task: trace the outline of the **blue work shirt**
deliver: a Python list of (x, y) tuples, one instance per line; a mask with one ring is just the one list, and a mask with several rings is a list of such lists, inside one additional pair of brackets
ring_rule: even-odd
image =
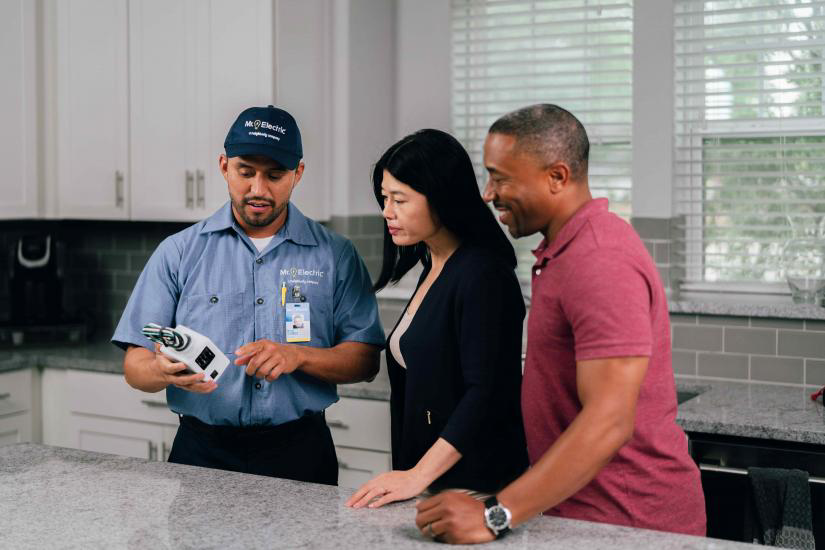
[[(154, 344), (141, 333), (142, 327), (151, 322), (170, 327), (182, 324), (207, 336), (234, 362), (234, 351), (244, 344), (263, 339), (285, 343), (285, 309), (281, 303), (281, 286), (285, 283), (290, 292), (297, 285), (310, 305), (311, 342), (305, 345), (328, 348), (345, 341), (356, 341), (383, 347), (384, 337), (369, 274), (350, 241), (307, 218), (293, 205), (289, 203), (286, 223), (260, 254), (235, 219), (228, 201), (214, 215), (167, 238), (158, 246), (141, 273), (111, 341), (126, 350), (130, 344), (154, 350)], [(211, 425), (277, 425), (326, 408), (338, 399), (336, 387), (299, 371), (284, 375), (272, 382), (248, 376), (243, 367), (231, 363), (218, 381), (218, 388), (210, 394), (197, 394), (169, 385), (167, 389), (167, 401), (174, 412), (195, 417)]]

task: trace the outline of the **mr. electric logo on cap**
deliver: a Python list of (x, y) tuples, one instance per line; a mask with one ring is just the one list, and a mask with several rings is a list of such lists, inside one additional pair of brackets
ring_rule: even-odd
[(266, 121), (256, 120), (252, 121), (247, 119), (244, 124), (245, 127), (251, 127), (258, 131), (261, 127), (262, 128), (285, 135), (287, 130), (281, 126), (272, 124)]

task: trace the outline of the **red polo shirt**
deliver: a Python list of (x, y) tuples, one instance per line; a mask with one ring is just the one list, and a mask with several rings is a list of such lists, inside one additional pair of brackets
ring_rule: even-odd
[(655, 265), (637, 234), (624, 220), (609, 212), (607, 199), (594, 199), (585, 204), (571, 217), (551, 243), (543, 242), (534, 253), (538, 259), (533, 268), (532, 303), (529, 315), (527, 353), (522, 389), (522, 405), (530, 462), (536, 463), (581, 411), (576, 384), (576, 361), (627, 356), (649, 356), (649, 366), (639, 394), (633, 437), (586, 487), (544, 514), (705, 536), (705, 507), (699, 472), (688, 453), (686, 435), (676, 423), (677, 403), (672, 367), (669, 319), (665, 293)]

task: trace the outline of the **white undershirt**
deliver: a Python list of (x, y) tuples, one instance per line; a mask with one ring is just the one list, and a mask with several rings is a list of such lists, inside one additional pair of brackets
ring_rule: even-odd
[(254, 238), (250, 237), (250, 239), (257, 249), (258, 249), (259, 253), (263, 251), (269, 243), (274, 237), (274, 235), (270, 236), (261, 238)]
[(397, 325), (395, 330), (391, 336), (389, 343), (390, 351), (393, 357), (401, 367), (406, 369), (407, 367), (400, 349), (400, 339), (409, 327), (414, 316), (405, 312)]

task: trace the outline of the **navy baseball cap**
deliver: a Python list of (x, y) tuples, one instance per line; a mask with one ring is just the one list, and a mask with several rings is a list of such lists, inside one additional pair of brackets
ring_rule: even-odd
[(247, 155), (261, 155), (271, 158), (290, 170), (295, 170), (303, 156), (301, 135), (295, 120), (289, 113), (272, 105), (265, 107), (252, 107), (243, 111), (229, 129), (224, 144), (226, 154), (228, 158)]

